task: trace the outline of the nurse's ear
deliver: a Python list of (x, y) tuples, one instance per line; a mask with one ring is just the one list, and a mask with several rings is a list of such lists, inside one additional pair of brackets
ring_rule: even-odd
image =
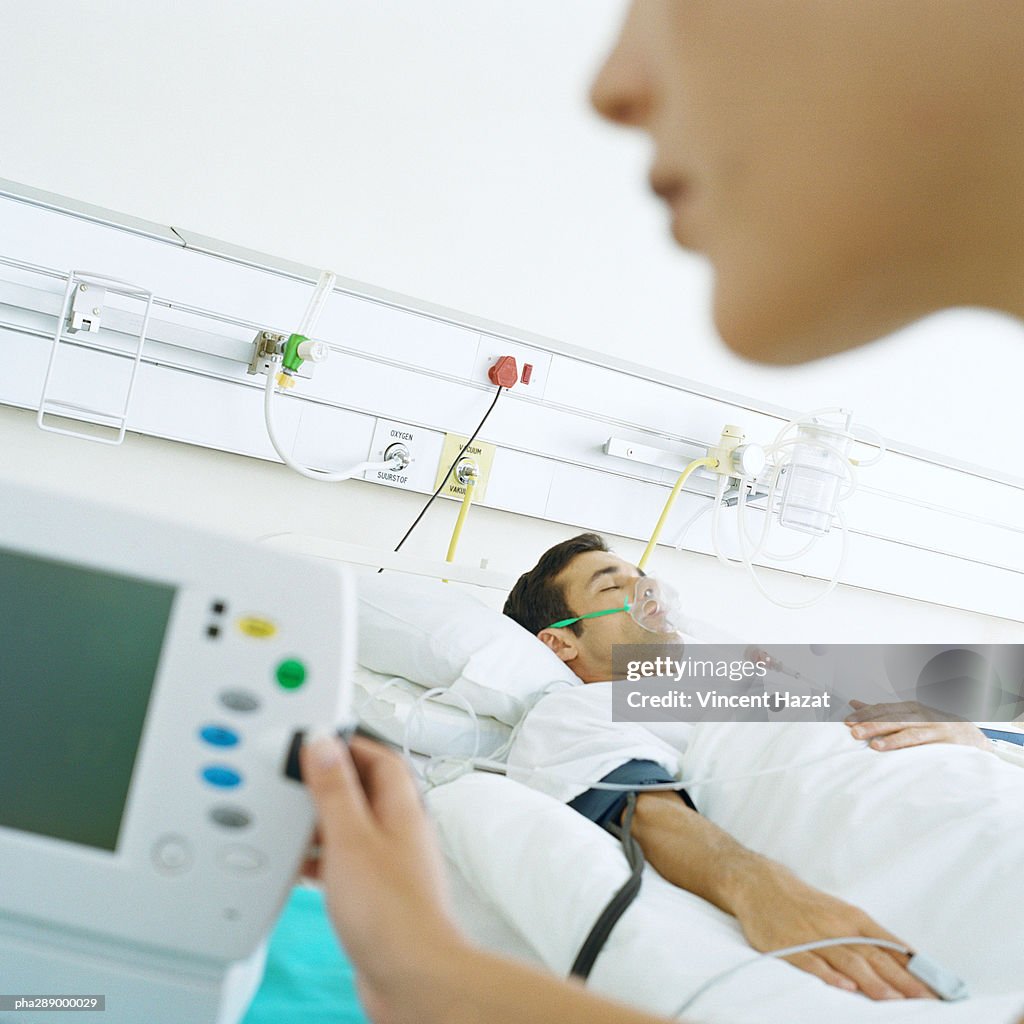
[(564, 663), (570, 663), (577, 658), (580, 652), (575, 634), (565, 626), (561, 628), (545, 628), (536, 637), (558, 656)]

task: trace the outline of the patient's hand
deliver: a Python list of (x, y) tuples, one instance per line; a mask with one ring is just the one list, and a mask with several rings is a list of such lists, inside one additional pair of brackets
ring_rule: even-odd
[(990, 742), (977, 726), (966, 720), (916, 702), (867, 704), (852, 699), (849, 704), (856, 710), (844, 719), (855, 738), (870, 740), (870, 746), (877, 750), (891, 750), (931, 743), (948, 743), (974, 746), (984, 749), (990, 749)]
[[(745, 886), (734, 901), (733, 910), (750, 944), (759, 951), (766, 952), (824, 939), (846, 937), (870, 937), (905, 944), (857, 908), (807, 885), (781, 865), (760, 857), (757, 867), (749, 873)], [(832, 985), (852, 991), (859, 990), (872, 999), (934, 998), (933, 993), (906, 970), (908, 956), (892, 950), (864, 945), (841, 945), (785, 957), (787, 961)]]
[[(785, 867), (742, 846), (716, 824), (688, 808), (674, 793), (646, 793), (638, 795), (632, 830), (650, 865), (669, 881), (709, 901), (736, 917), (751, 946), (763, 953), (818, 940), (861, 936), (901, 942), (859, 910), (806, 884)], [(874, 999), (932, 996), (930, 990), (906, 971), (907, 956), (867, 945), (843, 945), (787, 957), (792, 964), (848, 991), (860, 991)]]

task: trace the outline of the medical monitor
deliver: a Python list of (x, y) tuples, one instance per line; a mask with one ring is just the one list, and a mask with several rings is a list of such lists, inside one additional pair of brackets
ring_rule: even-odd
[[(349, 689), (355, 646), (351, 581), (335, 565), (32, 489), (3, 484), (0, 494), (0, 948), (5, 991), (51, 991), (70, 977), (96, 978), (102, 961), (119, 1008), (108, 1003), (106, 1020), (205, 1019), (202, 998), (174, 1006), (176, 988), (212, 992), (231, 965), (253, 955), (272, 925), (294, 881), (314, 819), (305, 788), (282, 773), (295, 731), (351, 724)], [(153, 997), (165, 983), (167, 1011), (125, 1005), (142, 992)], [(127, 961), (138, 977), (121, 984)]]
[[(176, 590), (172, 586), (0, 549), (0, 588), (4, 609), (4, 642), (0, 647), (0, 679), (3, 690), (3, 712), (0, 716), (0, 779), (24, 779), (24, 785), (7, 788), (0, 809), (0, 826), (115, 851), (133, 769)], [(57, 699), (47, 680), (67, 680)]]

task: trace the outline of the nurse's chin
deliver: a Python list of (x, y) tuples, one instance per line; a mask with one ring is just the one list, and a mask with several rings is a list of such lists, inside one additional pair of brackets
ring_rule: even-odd
[(734, 353), (750, 361), (770, 365), (793, 365), (809, 362), (877, 341), (938, 310), (930, 296), (918, 294), (881, 274), (871, 273), (841, 278), (834, 274), (807, 272), (807, 267), (788, 268), (784, 263), (759, 262), (748, 255), (739, 266), (712, 259), (715, 275), (713, 293), (713, 319), (721, 339)]
[(769, 365), (797, 365), (836, 354), (872, 342), (895, 330), (904, 324), (859, 323), (818, 306), (797, 311), (779, 299), (754, 303), (733, 301), (716, 284), (713, 315), (716, 328), (725, 345), (736, 354), (752, 362)]

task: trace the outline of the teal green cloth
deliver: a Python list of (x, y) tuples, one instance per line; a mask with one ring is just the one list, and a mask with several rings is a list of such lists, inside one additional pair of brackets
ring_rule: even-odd
[(367, 1019), (356, 997), (353, 968), (341, 951), (327, 916), (322, 895), (318, 890), (296, 886), (272, 934), (263, 982), (242, 1024), (367, 1024)]

